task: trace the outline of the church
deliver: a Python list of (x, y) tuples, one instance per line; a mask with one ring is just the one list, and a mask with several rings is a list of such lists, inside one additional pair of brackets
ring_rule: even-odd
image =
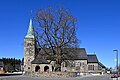
[[(75, 48), (75, 52), (70, 51), (73, 49), (69, 48), (67, 48), (63, 50), (67, 52), (66, 56), (67, 55), (64, 59), (64, 60), (61, 64), (61, 72), (72, 72), (89, 73), (105, 73), (106, 69), (106, 67), (100, 62), (99, 61), (96, 55), (97, 54), (87, 54), (86, 50), (84, 49), (86, 48)], [(35, 45), (36, 45), (36, 43), (35, 39), (33, 26), (32, 21), (32, 19), (30, 19), (30, 21), (27, 33), (24, 39), (24, 71), (26, 74), (33, 73), (39, 73), (50, 72), (54, 72), (55, 66), (55, 62), (53, 59), (52, 61), (48, 59), (43, 59), (40, 54), (37, 53)], [(78, 54), (74, 56), (73, 57), (69, 57), (70, 52), (71, 53), (74, 54)], [(42, 50), (39, 52), (44, 53), (44, 51)]]

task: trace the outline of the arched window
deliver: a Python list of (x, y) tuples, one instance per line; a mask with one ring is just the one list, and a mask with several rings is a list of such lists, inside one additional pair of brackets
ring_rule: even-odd
[(44, 67), (44, 72), (48, 72), (49, 71), (49, 67), (47, 66)]
[(72, 64), (68, 61), (63, 61), (62, 63), (62, 67), (67, 67), (71, 65)]
[(54, 67), (52, 65), (52, 71), (54, 71)]
[(71, 67), (75, 67), (75, 62), (74, 61), (71, 63)]
[(38, 72), (40, 70), (40, 66), (36, 66), (35, 68), (35, 72)]

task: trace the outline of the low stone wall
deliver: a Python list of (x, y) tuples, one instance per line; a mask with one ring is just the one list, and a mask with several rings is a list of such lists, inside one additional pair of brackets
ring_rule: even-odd
[(32, 77), (59, 77), (57, 78), (62, 77), (76, 77), (76, 73), (74, 72), (31, 72), (24, 74)]

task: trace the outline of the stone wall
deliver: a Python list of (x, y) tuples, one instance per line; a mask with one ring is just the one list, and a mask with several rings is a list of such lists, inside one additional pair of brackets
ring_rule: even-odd
[(25, 75), (27, 75), (33, 77), (58, 77), (56, 78), (65, 77), (76, 77), (76, 73), (74, 72), (31, 72)]
[[(61, 63), (61, 69), (62, 71), (75, 72), (80, 72), (84, 73), (88, 71), (87, 62), (87, 60), (65, 60), (65, 61)], [(72, 66), (74, 62), (74, 67), (71, 67), (71, 64)], [(67, 61), (67, 66), (63, 66), (66, 64)], [(69, 65), (68, 66), (68, 64), (69, 64)]]
[(35, 54), (35, 39), (30, 38), (32, 39), (26, 38), (24, 40), (24, 71), (26, 72), (27, 71), (31, 71), (32, 70), (31, 65), (32, 65), (31, 62), (32, 61), (34, 60)]

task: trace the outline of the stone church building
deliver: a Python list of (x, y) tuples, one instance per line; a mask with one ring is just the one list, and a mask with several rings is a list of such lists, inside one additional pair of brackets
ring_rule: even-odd
[[(96, 55), (95, 54), (87, 55), (85, 48), (75, 48), (75, 49), (74, 53), (71, 48), (67, 48), (63, 50), (66, 51), (66, 56), (65, 54), (64, 60), (61, 64), (61, 71), (64, 72), (72, 72), (89, 73), (100, 73), (105, 72), (105, 66), (100, 63)], [(24, 69), (25, 73), (29, 73), (30, 72), (34, 73), (43, 72), (54, 72), (55, 66), (55, 60), (51, 61), (48, 59), (44, 59), (40, 56), (42, 55), (37, 54), (35, 44), (37, 43), (35, 43), (36, 41), (35, 40), (34, 31), (32, 23), (32, 19), (30, 19), (30, 21), (27, 34), (24, 39)], [(72, 53), (73, 55), (73, 57), (69, 57)], [(41, 54), (42, 52), (44, 53), (43, 49), (42, 51), (41, 49)]]

